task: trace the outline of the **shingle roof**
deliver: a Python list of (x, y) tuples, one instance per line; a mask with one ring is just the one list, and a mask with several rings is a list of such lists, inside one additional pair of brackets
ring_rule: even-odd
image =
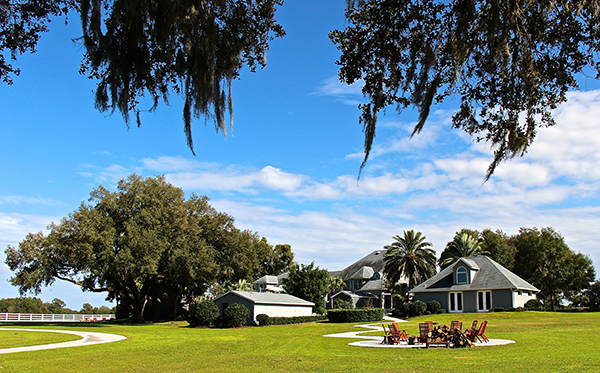
[(360, 279), (364, 280), (373, 278), (374, 271), (372, 267), (365, 266), (360, 268), (360, 269), (350, 276), (348, 278), (352, 280), (356, 279)]
[(372, 280), (367, 282), (358, 290), (355, 291), (357, 292), (380, 291), (382, 291), (385, 289), (383, 280), (379, 279), (380, 280)]
[(341, 277), (344, 281), (348, 281), (359, 270), (364, 267), (369, 267), (372, 269), (373, 273), (378, 272), (382, 273), (384, 266), (384, 255), (387, 250), (376, 250), (340, 271), (331, 271), (330, 274), (332, 276)]
[(253, 292), (232, 290), (216, 298), (215, 300), (219, 299), (223, 297), (228, 294), (233, 294), (249, 301), (256, 304), (270, 304), (285, 305), (308, 306), (314, 306), (314, 303), (307, 301), (289, 294), (277, 293), (257, 292)]
[[(538, 289), (510, 271), (487, 256), (478, 256), (476, 257), (462, 258), (457, 261), (421, 284), (410, 290), (411, 293), (450, 291), (482, 290), (501, 289), (513, 289), (536, 292), (540, 292)], [(471, 267), (474, 269), (479, 269), (472, 279), (471, 284), (466, 284), (454, 285), (452, 279), (453, 269), (461, 261), (470, 265), (473, 264), (477, 267)]]

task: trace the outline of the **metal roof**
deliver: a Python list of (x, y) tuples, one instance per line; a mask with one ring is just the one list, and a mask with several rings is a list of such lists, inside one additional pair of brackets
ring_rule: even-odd
[(307, 306), (314, 306), (314, 303), (307, 301), (289, 294), (277, 293), (257, 292), (253, 292), (232, 290), (216, 298), (215, 301), (230, 294), (243, 298), (255, 304), (269, 304), (284, 305)]

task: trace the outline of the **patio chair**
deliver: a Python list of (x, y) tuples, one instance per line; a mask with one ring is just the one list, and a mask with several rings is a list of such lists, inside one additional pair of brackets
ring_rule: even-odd
[(489, 341), (485, 335), (485, 330), (487, 325), (487, 321), (485, 321), (480, 325), (479, 329), (471, 329), (465, 333), (467, 337), (471, 342), (475, 342), (477, 340), (481, 341), (490, 342)]
[(452, 332), (457, 329), (460, 330), (462, 330), (462, 322), (456, 321), (452, 321), (451, 324), (450, 329)]
[(383, 330), (385, 334), (384, 337), (383, 341), (380, 343), (385, 344), (393, 344), (392, 331), (392, 326), (390, 323), (389, 328), (386, 328), (386, 325), (382, 323)]
[(484, 321), (481, 325), (476, 336), (479, 342), (484, 342), (488, 343), (489, 341), (489, 339), (485, 336), (485, 332), (487, 324), (487, 321)]
[(467, 335), (471, 334), (472, 333), (477, 331), (477, 320), (474, 320), (470, 329), (467, 329), (463, 332)]
[(393, 339), (395, 343), (399, 343), (403, 342), (408, 343), (408, 334), (406, 330), (400, 330), (400, 328), (397, 322), (395, 322), (390, 325), (391, 327), (390, 329), (392, 333), (392, 339)]
[(428, 337), (430, 330), (430, 324), (425, 322), (423, 323), (419, 323), (419, 335), (418, 342), (421, 343), (425, 343), (427, 348), (428, 346)]

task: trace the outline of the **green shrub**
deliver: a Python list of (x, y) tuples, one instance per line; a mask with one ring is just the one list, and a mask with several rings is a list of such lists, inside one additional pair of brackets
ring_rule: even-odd
[(441, 308), (441, 303), (435, 300), (432, 300), (427, 303), (427, 310), (431, 312), (431, 314), (437, 314)]
[(193, 304), (190, 310), (190, 316), (188, 322), (191, 327), (204, 326), (208, 326), (213, 324), (217, 319), (220, 315), (220, 312), (218, 306), (210, 300), (204, 300), (198, 303)]
[(360, 309), (344, 310), (330, 310), (327, 315), (330, 322), (337, 323), (362, 322), (377, 321), (383, 320), (384, 309), (380, 308), (358, 308)]
[(391, 315), (392, 317), (401, 319), (404, 318), (404, 315), (402, 310), (400, 309), (393, 309)]
[(415, 315), (416, 311), (415, 304), (412, 302), (405, 302), (403, 305), (403, 311), (404, 315), (411, 317)]
[(440, 309), (438, 313), (440, 314), (444, 314), (448, 312), (447, 311), (446, 309)]
[(490, 311), (495, 312), (504, 312), (505, 310), (505, 308), (501, 307), (496, 307), (492, 309), (490, 309)]
[(418, 300), (414, 302), (415, 310), (415, 316), (420, 316), (424, 314), (427, 310), (427, 304), (420, 300)]
[(239, 327), (246, 324), (248, 319), (250, 315), (250, 311), (247, 307), (239, 303), (235, 303), (230, 305), (225, 309), (224, 314), (225, 323), (231, 327)]
[(352, 302), (351, 301), (337, 298), (335, 300), (334, 298), (333, 307), (335, 309), (354, 309), (354, 306)]
[(293, 324), (310, 322), (314, 322), (318, 321), (327, 320), (327, 315), (318, 315), (314, 316), (305, 316), (283, 317), (269, 317), (269, 325), (280, 325)]
[(534, 311), (541, 311), (543, 308), (543, 306), (540, 300), (536, 299), (531, 299), (524, 304), (524, 308), (527, 310)]
[(256, 316), (256, 320), (258, 323), (258, 325), (263, 326), (271, 325), (271, 321), (269, 316), (265, 314), (260, 314)]

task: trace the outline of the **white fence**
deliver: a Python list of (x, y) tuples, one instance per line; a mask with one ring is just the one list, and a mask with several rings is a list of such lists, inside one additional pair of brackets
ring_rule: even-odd
[(116, 319), (114, 314), (36, 314), (14, 313), (0, 313), (0, 322), (91, 322)]

